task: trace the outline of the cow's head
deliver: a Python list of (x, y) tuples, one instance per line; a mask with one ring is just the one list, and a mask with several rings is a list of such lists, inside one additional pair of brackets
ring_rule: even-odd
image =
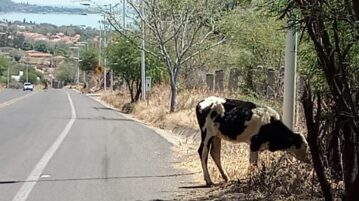
[(293, 133), (294, 138), (292, 143), (293, 145), (288, 149), (286, 150), (298, 159), (305, 162), (309, 163), (310, 162), (309, 155), (309, 149), (308, 144), (305, 138), (302, 134), (298, 133)]
[(298, 133), (293, 132), (280, 121), (272, 118), (270, 123), (265, 125), (261, 126), (260, 130), (258, 134), (253, 136), (251, 139), (250, 147), (251, 151), (268, 150), (273, 152), (278, 150), (287, 151), (293, 155), (298, 159), (305, 162), (309, 162), (309, 157), (308, 153), (309, 151), (307, 142), (304, 136)]

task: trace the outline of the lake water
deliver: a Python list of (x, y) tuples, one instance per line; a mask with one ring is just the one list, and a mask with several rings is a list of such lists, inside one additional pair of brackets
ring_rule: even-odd
[(85, 15), (77, 14), (73, 14), (51, 13), (44, 14), (34, 13), (0, 13), (0, 20), (6, 19), (9, 21), (23, 21), (25, 18), (26, 22), (28, 22), (32, 21), (38, 24), (41, 23), (46, 23), (53, 24), (58, 26), (67, 25), (88, 26), (96, 28), (99, 28), (99, 21), (103, 19), (103, 16), (100, 14), (89, 14)]

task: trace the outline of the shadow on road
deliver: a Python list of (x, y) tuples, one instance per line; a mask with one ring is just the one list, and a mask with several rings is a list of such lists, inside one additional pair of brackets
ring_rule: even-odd
[(137, 175), (132, 176), (106, 177), (95, 177), (75, 178), (67, 178), (51, 179), (45, 178), (47, 179), (31, 180), (6, 180), (0, 181), (0, 185), (13, 184), (19, 183), (36, 182), (57, 182), (76, 181), (85, 181), (104, 180), (112, 180), (131, 179), (136, 179), (155, 178), (164, 178), (175, 177), (188, 176), (193, 175), (198, 173), (179, 173), (181, 174), (177, 174), (157, 175), (141, 175), (135, 176)]
[(112, 108), (102, 107), (101, 107), (93, 107), (93, 109), (100, 110), (104, 110), (117, 111), (113, 109)]
[(131, 122), (135, 120), (123, 118), (111, 118), (100, 116), (97, 117), (77, 117), (76, 120), (94, 120), (99, 121), (97, 120), (108, 121), (129, 121)]

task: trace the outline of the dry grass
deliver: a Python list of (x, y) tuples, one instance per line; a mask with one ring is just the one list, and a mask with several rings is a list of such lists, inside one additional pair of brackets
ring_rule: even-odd
[[(190, 191), (195, 192), (193, 197), (185, 197), (185, 199), (196, 200), (299, 200), (303, 200), (312, 199), (320, 197), (318, 182), (313, 180), (312, 166), (309, 164), (304, 164), (297, 161), (290, 156), (281, 152), (271, 153), (264, 152), (260, 154), (259, 168), (254, 170), (249, 170), (249, 147), (245, 144), (235, 144), (223, 141), (222, 144), (222, 164), (232, 182), (228, 184), (222, 184), (205, 192), (201, 191)], [(219, 94), (196, 89), (192, 90), (183, 90), (179, 92), (177, 100), (177, 111), (173, 113), (169, 113), (170, 91), (168, 87), (162, 86), (155, 86), (146, 102), (140, 102), (134, 105), (133, 116), (151, 125), (173, 131), (174, 134), (181, 134), (183, 139), (179, 146), (176, 147), (177, 155), (181, 163), (177, 164), (177, 168), (184, 168), (192, 172), (202, 172), (200, 161), (197, 151), (199, 144), (199, 132), (197, 122), (195, 115), (195, 107), (198, 102), (205, 97), (213, 95), (236, 98), (240, 98), (271, 106), (278, 110), (280, 106), (277, 102), (259, 101), (252, 98), (243, 96), (227, 92)], [(111, 94), (106, 93), (102, 95), (101, 99), (106, 102), (116, 107), (121, 109), (123, 105), (129, 101), (127, 93), (116, 92)], [(221, 183), (222, 179), (212, 160), (209, 160), (209, 169), (212, 180), (216, 183)], [(198, 184), (204, 184), (202, 173), (194, 175), (193, 180)], [(187, 129), (193, 130), (191, 132), (181, 132)], [(246, 181), (244, 184), (239, 180)], [(232, 197), (228, 197), (229, 193)]]

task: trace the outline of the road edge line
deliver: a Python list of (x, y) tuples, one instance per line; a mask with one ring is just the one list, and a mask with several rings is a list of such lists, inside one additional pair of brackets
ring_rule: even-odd
[(86, 95), (86, 97), (88, 97), (94, 100), (102, 105), (119, 113), (124, 117), (128, 119), (132, 120), (139, 123), (155, 132), (155, 133), (163, 138), (168, 142), (174, 146), (179, 146), (181, 143), (181, 141), (185, 141), (182, 137), (178, 136), (174, 136), (168, 133), (166, 130), (159, 128), (151, 126), (140, 120), (122, 112), (121, 111), (120, 109), (116, 108), (109, 104), (95, 97)]
[(15, 98), (14, 98), (5, 102), (1, 103), (0, 104), (0, 109), (13, 104), (21, 100), (31, 96), (39, 92), (37, 91), (31, 93)]

